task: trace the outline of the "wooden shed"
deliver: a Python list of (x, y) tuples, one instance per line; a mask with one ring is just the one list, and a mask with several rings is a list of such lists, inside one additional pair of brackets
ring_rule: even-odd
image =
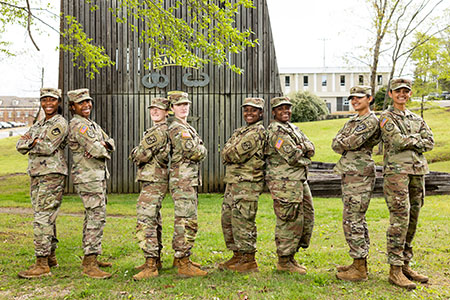
[[(218, 192), (224, 190), (223, 176), (225, 171), (220, 158), (220, 150), (235, 129), (243, 125), (241, 105), (244, 97), (261, 97), (266, 100), (265, 121), (267, 126), (270, 117), (269, 102), (271, 98), (282, 94), (267, 4), (265, 0), (254, 0), (255, 9), (244, 9), (238, 14), (236, 26), (241, 30), (251, 28), (259, 42), (259, 47), (249, 48), (239, 55), (231, 54), (231, 62), (246, 70), (241, 76), (225, 68), (211, 65), (199, 70), (170, 66), (170, 58), (167, 66), (160, 71), (144, 69), (144, 58), (149, 56), (149, 47), (139, 41), (138, 34), (125, 25), (116, 23), (108, 8), (117, 6), (117, 0), (93, 0), (90, 5), (84, 1), (66, 0), (61, 2), (61, 13), (76, 17), (96, 45), (102, 45), (115, 63), (114, 67), (102, 69), (93, 81), (88, 79), (83, 71), (72, 66), (71, 55), (61, 53), (60, 62), (59, 86), (65, 94), (71, 89), (88, 88), (94, 100), (92, 119), (102, 126), (108, 134), (115, 139), (117, 147), (109, 164), (111, 179), (108, 183), (108, 191), (115, 193), (139, 192), (139, 187), (135, 182), (136, 167), (128, 159), (129, 152), (139, 142), (143, 132), (151, 125), (147, 108), (152, 97), (166, 96), (167, 91), (180, 90), (188, 92), (193, 103), (189, 120), (199, 133), (208, 149), (208, 157), (202, 164), (203, 187), (199, 188), (201, 192)], [(134, 25), (142, 30), (144, 26), (133, 19)], [(91, 5), (98, 5), (99, 9), (93, 12), (89, 9)], [(69, 116), (67, 109), (67, 96), (65, 96), (65, 115)], [(74, 191), (69, 179), (68, 191)]]

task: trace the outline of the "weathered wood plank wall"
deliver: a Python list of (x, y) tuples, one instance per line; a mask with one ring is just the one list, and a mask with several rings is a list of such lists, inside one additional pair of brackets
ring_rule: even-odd
[[(265, 119), (266, 125), (270, 117), (269, 99), (282, 94), (267, 4), (265, 0), (254, 0), (255, 9), (245, 9), (238, 15), (236, 26), (241, 30), (249, 28), (256, 34), (252, 37), (259, 39), (259, 46), (247, 49), (243, 54), (231, 54), (231, 62), (246, 70), (243, 75), (238, 75), (225, 68), (211, 65), (201, 70), (188, 69), (170, 65), (159, 71), (145, 69), (144, 64), (150, 53), (147, 45), (139, 41), (139, 32), (145, 30), (145, 26), (134, 19), (130, 20), (138, 28), (138, 32), (134, 32), (127, 26), (116, 22), (107, 9), (117, 7), (117, 0), (95, 0), (89, 5), (85, 1), (61, 0), (61, 13), (75, 16), (83, 26), (89, 37), (93, 38), (94, 44), (104, 46), (107, 53), (116, 64), (110, 68), (103, 68), (93, 81), (86, 77), (84, 71), (72, 66), (71, 55), (61, 53), (59, 86), (65, 94), (69, 90), (88, 87), (94, 100), (92, 119), (102, 126), (116, 141), (117, 148), (109, 164), (111, 179), (108, 184), (108, 191), (116, 193), (138, 192), (140, 187), (133, 181), (137, 169), (128, 159), (129, 152), (139, 141), (143, 131), (151, 125), (147, 109), (152, 97), (165, 96), (169, 90), (182, 90), (188, 92), (193, 103), (192, 105), (190, 122), (197, 130), (208, 148), (208, 157), (202, 164), (203, 187), (200, 192), (216, 192), (224, 190), (223, 176), (225, 171), (220, 158), (220, 150), (235, 129), (243, 125), (241, 103), (245, 97), (261, 97), (266, 100)], [(143, 85), (142, 78), (151, 73), (159, 73), (168, 77), (168, 85), (163, 88), (148, 88)], [(202, 80), (201, 72), (208, 74), (210, 79), (209, 84), (203, 87), (188, 87), (183, 82), (183, 76), (188, 73), (192, 73), (191, 80)], [(93, 5), (98, 5), (99, 9), (93, 12), (89, 9)], [(183, 17), (188, 18), (188, 13), (185, 8), (181, 13)], [(68, 191), (74, 191), (69, 179)], [(65, 115), (70, 115), (66, 106)], [(67, 106), (67, 96), (64, 100)]]

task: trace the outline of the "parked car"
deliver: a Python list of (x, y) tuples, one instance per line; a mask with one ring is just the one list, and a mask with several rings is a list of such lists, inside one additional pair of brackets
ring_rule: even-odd
[(436, 92), (432, 92), (428, 94), (425, 98), (428, 100), (440, 100), (440, 94)]
[(442, 100), (450, 100), (450, 92), (447, 91), (443, 91), (441, 95), (440, 96)]
[(13, 126), (7, 122), (0, 122), (0, 123), (2, 126), (2, 128), (12, 128)]

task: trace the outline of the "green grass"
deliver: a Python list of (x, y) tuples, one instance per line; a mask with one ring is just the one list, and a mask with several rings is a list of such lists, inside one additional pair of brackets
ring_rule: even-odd
[[(260, 199), (257, 218), (258, 234), (258, 251), (257, 256), (260, 272), (255, 274), (238, 274), (218, 271), (216, 265), (232, 256), (225, 247), (220, 226), (221, 195), (213, 194), (199, 195), (199, 231), (192, 259), (202, 264), (210, 273), (206, 278), (179, 279), (176, 275), (176, 270), (171, 268), (173, 253), (171, 242), (173, 230), (173, 203), (169, 197), (163, 201), (163, 269), (157, 278), (141, 282), (133, 282), (132, 277), (136, 272), (133, 267), (145, 261), (134, 237), (136, 195), (110, 195), (108, 205), (108, 216), (103, 243), (103, 259), (113, 262), (113, 277), (109, 280), (93, 280), (82, 276), (80, 266), (82, 254), (81, 239), (83, 216), (68, 213), (83, 213), (81, 201), (76, 197), (65, 197), (57, 224), (60, 243), (57, 252), (60, 267), (52, 270), (53, 276), (38, 280), (20, 280), (16, 274), (34, 262), (32, 223), (32, 214), (2, 214), (0, 221), (0, 299), (9, 299), (15, 297), (39, 299), (242, 299), (246, 296), (250, 299), (449, 299), (450, 284), (447, 277), (450, 271), (449, 260), (450, 247), (448, 243), (450, 205), (444, 196), (427, 197), (421, 215), (419, 227), (414, 243), (415, 257), (413, 267), (429, 275), (431, 279), (431, 285), (419, 285), (416, 291), (410, 292), (394, 287), (387, 282), (388, 268), (385, 255), (386, 243), (385, 233), (388, 223), (388, 212), (383, 199), (379, 198), (372, 199), (367, 218), (372, 242), (369, 260), (369, 281), (361, 283), (342, 282), (335, 278), (335, 265), (349, 263), (348, 250), (341, 228), (342, 206), (340, 199), (315, 198), (316, 224), (310, 248), (299, 252), (297, 259), (309, 269), (306, 276), (276, 272), (275, 268), (276, 258), (274, 239), (275, 218), (270, 197), (265, 193)], [(111, 216), (120, 213), (121, 217)]]
[[(335, 278), (335, 265), (349, 263), (348, 249), (342, 231), (342, 200), (335, 198), (315, 198), (316, 222), (310, 248), (299, 252), (297, 259), (308, 268), (308, 274), (304, 276), (282, 273), (275, 271), (276, 255), (274, 237), (275, 218), (270, 197), (267, 193), (261, 196), (257, 218), (258, 234), (258, 251), (257, 256), (260, 272), (255, 274), (238, 274), (218, 271), (216, 265), (232, 256), (225, 248), (220, 225), (221, 194), (203, 194), (199, 196), (199, 231), (192, 258), (203, 265), (211, 273), (205, 278), (180, 279), (176, 275), (176, 271), (170, 268), (172, 261), (171, 239), (173, 232), (173, 204), (169, 196), (163, 201), (163, 269), (157, 278), (142, 282), (133, 282), (132, 277), (136, 272), (133, 267), (145, 261), (134, 236), (136, 221), (136, 194), (110, 195), (107, 208), (108, 216), (103, 243), (103, 259), (113, 262), (113, 277), (109, 280), (95, 280), (81, 276), (80, 266), (82, 254), (81, 237), (84, 210), (80, 199), (74, 195), (65, 195), (57, 225), (60, 243), (57, 252), (60, 267), (52, 270), (53, 276), (38, 280), (19, 280), (16, 274), (34, 262), (32, 223), (33, 219), (29, 197), (29, 179), (25, 172), (28, 158), (15, 152), (16, 137), (0, 139), (0, 211), (14, 206), (22, 213), (0, 214), (0, 299), (189, 299), (295, 299), (450, 299), (450, 255), (448, 218), (450, 211), (448, 196), (432, 196), (426, 197), (414, 243), (415, 256), (413, 264), (414, 268), (430, 276), (431, 284), (418, 286), (417, 290), (410, 292), (394, 287), (387, 282), (388, 268), (385, 255), (386, 247), (385, 233), (388, 223), (389, 215), (383, 199), (379, 198), (372, 199), (367, 215), (371, 241), (369, 261), (369, 281), (361, 283), (342, 282)], [(449, 147), (450, 135), (447, 129), (450, 121), (449, 112), (438, 109), (425, 111), (425, 119), (433, 130), (437, 147), (426, 156), (431, 160), (430, 169), (438, 171), (450, 171)], [(300, 128), (316, 143), (316, 161), (336, 162), (340, 157), (331, 151), (331, 140), (347, 119), (308, 123), (299, 123)]]
[(18, 136), (14, 137), (11, 137), (0, 139), (0, 177), (7, 174), (20, 173), (25, 173), (28, 165), (28, 156), (20, 154), (15, 148), (16, 142), (17, 144)]
[[(447, 129), (450, 128), (450, 111), (440, 108), (435, 108), (424, 111), (424, 119), (433, 131), (435, 142), (435, 148), (431, 151), (424, 154), (431, 165), (430, 168), (434, 171), (450, 171), (450, 131)], [(315, 145), (316, 149), (316, 153), (313, 159), (314, 161), (329, 162), (335, 163), (339, 160), (340, 155), (332, 151), (331, 146), (332, 139), (348, 119), (331, 120), (314, 122), (295, 123), (312, 141)], [(382, 155), (375, 155), (374, 159), (380, 166), (382, 163)], [(434, 170), (434, 162), (442, 162)], [(415, 112), (419, 114), (420, 112)]]

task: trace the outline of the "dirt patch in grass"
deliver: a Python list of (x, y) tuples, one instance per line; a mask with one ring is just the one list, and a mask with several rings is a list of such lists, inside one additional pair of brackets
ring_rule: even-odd
[(30, 286), (26, 292), (21, 292), (17, 295), (13, 295), (13, 292), (7, 290), (5, 291), (0, 291), (0, 299), (10, 299), (21, 300), (34, 299), (37, 297), (44, 297), (47, 299), (56, 299), (54, 298), (62, 299), (67, 296), (71, 293), (71, 287), (61, 288), (56, 287), (58, 286), (44, 287), (32, 287)]
[(13, 173), (1, 176), (0, 175), (0, 180), (1, 180), (14, 177), (19, 176), (26, 175), (28, 174), (20, 172), (18, 173)]
[[(27, 215), (31, 215), (34, 213), (32, 208), (28, 207), (0, 207), (0, 214), (10, 214)], [(70, 213), (60, 212), (59, 215), (64, 216), (74, 216), (78, 217), (80, 216), (84, 216), (84, 212), (78, 212)], [(118, 218), (135, 218), (134, 216), (130, 216), (121, 214), (107, 214), (107, 217)], [(2, 233), (0, 231), (0, 237)]]

